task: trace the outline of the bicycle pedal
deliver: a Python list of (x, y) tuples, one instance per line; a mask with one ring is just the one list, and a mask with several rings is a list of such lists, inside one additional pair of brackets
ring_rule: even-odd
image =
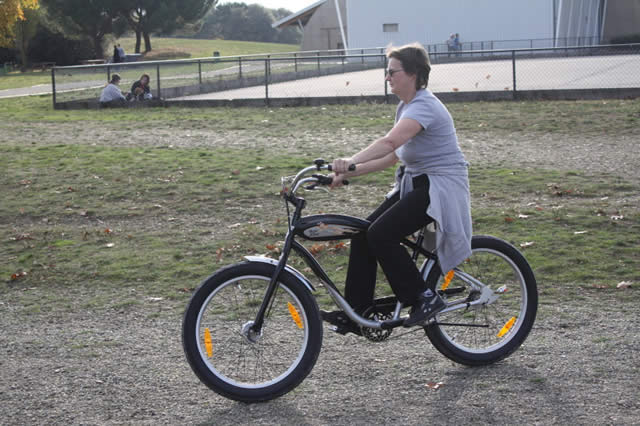
[(349, 331), (348, 329), (334, 325), (330, 325), (329, 327), (328, 325), (329, 330), (342, 335), (346, 335)]

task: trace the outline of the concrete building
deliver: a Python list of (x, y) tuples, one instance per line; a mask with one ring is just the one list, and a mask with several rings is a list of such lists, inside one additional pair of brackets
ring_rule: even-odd
[(617, 38), (635, 36), (640, 40), (640, 0), (609, 0), (606, 4), (604, 19), (604, 27), (602, 37), (604, 43), (608, 43)]
[[(459, 33), (464, 49), (499, 48), (555, 47), (593, 45), (609, 41), (617, 37), (640, 33), (640, 0), (449, 0), (445, 2), (434, 0), (322, 0), (273, 24), (274, 28), (290, 25), (299, 25), (303, 31), (302, 50), (342, 49), (346, 43), (349, 49), (380, 47), (390, 44), (398, 45), (418, 41), (426, 45), (443, 45), (452, 33)], [(340, 15), (335, 11), (339, 3)], [(341, 21), (344, 35), (340, 34)]]
[[(301, 10), (276, 22), (272, 26), (275, 28), (282, 28), (291, 25), (296, 25), (301, 28), (303, 35), (303, 39), (301, 47), (301, 51), (320, 50), (329, 50), (344, 49), (345, 45), (347, 30), (345, 26), (346, 22), (346, 0), (321, 0)], [(336, 9), (336, 2), (341, 14), (339, 19)], [(339, 20), (342, 20), (342, 31), (341, 32)]]

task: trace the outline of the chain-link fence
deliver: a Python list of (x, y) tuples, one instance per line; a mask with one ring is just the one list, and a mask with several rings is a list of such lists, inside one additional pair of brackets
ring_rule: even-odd
[[(284, 55), (263, 55), (192, 60), (148, 62), (54, 68), (51, 73), (54, 84), (54, 107), (59, 108), (97, 106), (101, 91), (114, 72), (121, 76), (120, 86), (124, 92), (143, 74), (150, 75), (153, 98), (169, 102), (236, 101), (250, 101), (267, 104), (279, 99), (280, 103), (305, 104), (304, 99), (342, 99), (346, 98), (388, 100), (391, 93), (383, 76), (387, 61), (383, 48), (350, 51), (300, 52)], [(432, 65), (429, 87), (434, 93), (499, 93), (503, 99), (505, 91), (514, 96), (527, 91), (590, 90), (603, 89), (640, 89), (640, 44), (578, 47), (461, 51), (457, 56), (448, 52), (432, 52), (430, 56)]]

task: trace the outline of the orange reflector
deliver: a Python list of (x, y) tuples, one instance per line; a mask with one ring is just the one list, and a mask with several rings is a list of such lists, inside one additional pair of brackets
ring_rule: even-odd
[(515, 322), (516, 321), (516, 317), (512, 317), (512, 318), (508, 320), (506, 324), (505, 324), (497, 335), (497, 337), (502, 337), (508, 332)]
[(291, 302), (287, 302), (289, 312), (290, 312), (291, 316), (296, 324), (300, 329), (303, 329), (303, 325), (302, 321), (298, 312)]
[(441, 287), (441, 290), (446, 290), (450, 284), (450, 283), (454, 276), (454, 272), (455, 271), (451, 270), (445, 275), (445, 277), (444, 281)]
[(208, 357), (211, 358), (212, 356), (212, 342), (210, 333), (209, 328), (205, 328), (204, 333), (204, 338), (205, 346), (207, 353)]

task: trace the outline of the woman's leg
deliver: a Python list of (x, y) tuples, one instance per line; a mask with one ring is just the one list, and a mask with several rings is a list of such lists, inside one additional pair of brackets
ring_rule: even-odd
[[(345, 289), (345, 298), (356, 312), (361, 313), (372, 304), (374, 297), (377, 269), (377, 264), (376, 257), (371, 253), (367, 239), (366, 233), (362, 233), (351, 239), (351, 247)], [(398, 194), (397, 194), (385, 200), (373, 213), (366, 218), (372, 223), (400, 199)]]
[(405, 237), (422, 228), (433, 220), (426, 213), (429, 202), (428, 187), (428, 181), (424, 182), (425, 176), (414, 178), (414, 189), (397, 202), (391, 206), (372, 223), (367, 232), (367, 240), (370, 253), (374, 255), (384, 272), (398, 300), (405, 304), (413, 304), (425, 289), (425, 284), (416, 265), (407, 251), (400, 243)]

